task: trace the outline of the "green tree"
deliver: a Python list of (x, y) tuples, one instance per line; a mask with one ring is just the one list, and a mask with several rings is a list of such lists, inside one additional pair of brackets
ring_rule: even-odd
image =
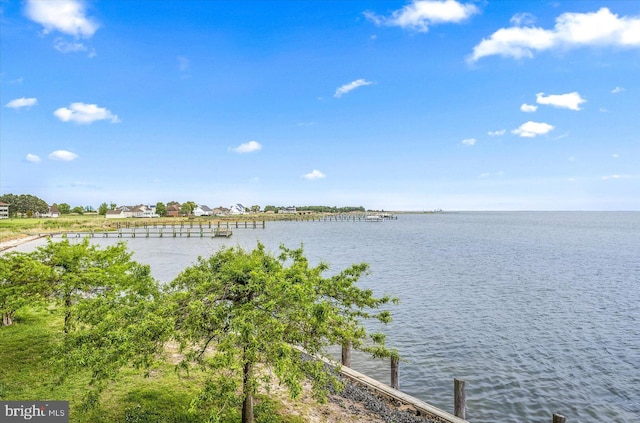
[(66, 240), (55, 243), (50, 241), (34, 253), (34, 257), (49, 268), (48, 291), (51, 298), (60, 304), (64, 313), (63, 335), (52, 364), (59, 367), (60, 383), (70, 372), (90, 371), (92, 390), (88, 391), (85, 400), (86, 405), (95, 405), (100, 392), (108, 381), (113, 379), (123, 366), (132, 365), (137, 368), (148, 368), (161, 352), (170, 332), (171, 322), (163, 311), (162, 293), (157, 283), (150, 275), (149, 267), (133, 262), (124, 242), (101, 249), (85, 240), (75, 245)]
[(75, 206), (71, 211), (71, 213), (75, 213), (78, 214), (83, 215), (85, 210), (84, 209), (84, 208), (80, 206)]
[(191, 215), (193, 211), (197, 206), (196, 202), (191, 201), (187, 201), (181, 205), (181, 213), (188, 215)]
[(111, 204), (110, 202), (109, 209), (110, 210), (115, 210), (117, 208), (117, 204), (112, 202)]
[(108, 210), (108, 206), (106, 202), (104, 202), (99, 206), (98, 213), (100, 215), (105, 216)]
[(301, 383), (307, 376), (311, 376), (315, 393), (320, 399), (326, 395), (328, 384), (338, 384), (335, 378), (318, 360), (306, 360), (298, 346), (310, 354), (320, 353), (327, 346), (351, 343), (354, 348), (369, 352), (378, 358), (398, 353), (385, 348), (383, 334), (373, 334), (369, 338), (361, 322), (372, 317), (386, 323), (391, 320), (389, 311), (378, 309), (393, 299), (387, 296), (377, 299), (371, 291), (358, 288), (355, 282), (369, 269), (366, 264), (354, 265), (331, 277), (321, 276), (329, 268), (325, 263), (311, 268), (301, 249), (292, 250), (281, 247), (279, 257), (267, 253), (260, 243), (251, 253), (238, 248), (224, 248), (207, 259), (199, 258), (197, 264), (184, 270), (172, 283), (171, 306), (175, 320), (176, 336), (185, 353), (184, 368), (193, 363), (211, 371), (210, 378), (196, 402), (218, 401), (219, 408), (232, 403), (238, 389), (242, 390), (242, 422), (247, 423), (253, 422), (253, 398), (258, 385), (268, 376), (258, 376), (254, 370), (257, 363), (266, 363), (281, 383), (288, 387), (293, 398), (301, 394)]
[(14, 218), (17, 214), (31, 216), (37, 213), (47, 213), (49, 209), (48, 204), (43, 200), (35, 196), (28, 194), (21, 194), (19, 195), (9, 194), (0, 196), (0, 201), (9, 204), (9, 215)]
[(57, 206), (61, 214), (65, 215), (71, 213), (71, 208), (69, 204), (67, 203), (62, 203)]
[(278, 209), (276, 206), (271, 205), (268, 205), (264, 207), (264, 212), (272, 211), (277, 213)]
[(167, 209), (166, 205), (162, 202), (157, 202), (156, 205), (156, 214), (158, 214), (160, 216), (165, 216), (166, 214)]
[(251, 212), (254, 213), (258, 213), (260, 211), (261, 207), (258, 205), (254, 205), (250, 207)]
[(5, 255), (0, 256), (0, 314), (2, 314), (2, 326), (12, 325), (15, 312), (24, 306), (31, 305), (42, 302), (46, 294), (46, 285), (45, 281), (49, 279), (49, 268), (34, 258), (30, 254), (13, 252)]

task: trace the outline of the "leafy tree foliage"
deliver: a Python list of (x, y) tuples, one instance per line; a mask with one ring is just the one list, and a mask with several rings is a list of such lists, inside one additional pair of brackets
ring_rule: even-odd
[(254, 213), (258, 213), (260, 211), (261, 207), (258, 205), (252, 205), (250, 208), (251, 212)]
[(12, 194), (7, 194), (0, 196), (0, 202), (4, 202), (9, 204), (9, 215), (15, 218), (18, 214), (23, 215), (31, 216), (36, 213), (47, 213), (49, 209), (47, 202), (35, 196), (28, 194), (22, 194), (18, 195)]
[(181, 213), (188, 215), (191, 215), (193, 211), (197, 206), (196, 202), (191, 201), (187, 201), (181, 205)]
[(60, 367), (61, 381), (70, 371), (90, 370), (93, 391), (89, 391), (85, 400), (94, 405), (98, 394), (106, 382), (114, 377), (122, 366), (132, 364), (136, 367), (149, 367), (162, 349), (171, 329), (171, 321), (162, 312), (162, 294), (157, 283), (150, 275), (149, 267), (141, 265), (131, 260), (131, 254), (123, 243), (101, 249), (85, 240), (75, 244), (65, 240), (55, 243), (50, 241), (34, 253), (34, 258), (50, 269), (47, 291), (52, 299), (60, 303), (64, 311), (63, 336), (53, 364)]
[(0, 256), (0, 314), (2, 314), (2, 326), (12, 325), (15, 312), (24, 306), (28, 305), (32, 306), (43, 301), (46, 294), (46, 285), (45, 281), (49, 279), (49, 268), (33, 258), (33, 255), (22, 253), (11, 253)]
[(361, 206), (356, 206), (358, 207), (352, 206), (340, 207), (320, 206), (298, 206), (296, 210), (303, 211), (309, 211), (321, 213), (338, 213), (361, 212), (365, 212), (365, 208)]
[(61, 214), (65, 215), (71, 213), (71, 206), (67, 203), (62, 203), (58, 205), (57, 206)]
[(256, 375), (255, 366), (260, 362), (270, 367), (280, 382), (288, 387), (292, 396), (297, 397), (302, 391), (301, 381), (311, 375), (315, 392), (320, 399), (325, 395), (328, 384), (337, 382), (320, 361), (305, 359), (298, 346), (311, 354), (320, 353), (324, 347), (350, 342), (356, 349), (367, 351), (378, 357), (389, 356), (396, 353), (386, 348), (382, 333), (368, 336), (361, 322), (372, 317), (386, 323), (390, 321), (390, 312), (378, 309), (393, 300), (389, 297), (376, 298), (371, 291), (358, 288), (355, 282), (369, 269), (366, 264), (354, 265), (331, 277), (324, 277), (323, 273), (329, 268), (325, 263), (312, 268), (303, 254), (302, 248), (293, 250), (282, 247), (277, 257), (266, 252), (263, 244), (249, 252), (236, 248), (224, 248), (207, 259), (199, 258), (197, 264), (184, 270), (172, 283), (171, 307), (175, 320), (176, 335), (185, 354), (183, 365), (187, 369), (192, 362), (210, 371), (211, 377), (198, 401), (217, 401), (220, 407), (232, 405), (237, 390), (242, 389), (242, 422), (253, 422), (253, 398), (259, 383), (269, 376)]
[(166, 205), (162, 202), (157, 202), (156, 205), (156, 213), (160, 216), (165, 216), (166, 214), (167, 209)]
[(104, 202), (99, 206), (98, 210), (98, 214), (104, 216), (105, 216), (108, 210), (108, 204), (105, 202)]
[(75, 206), (71, 211), (71, 213), (74, 213), (82, 215), (85, 211), (83, 207), (79, 206)]
[(268, 205), (264, 207), (264, 212), (268, 212), (270, 211), (277, 212), (278, 210), (279, 209), (275, 206), (271, 205)]

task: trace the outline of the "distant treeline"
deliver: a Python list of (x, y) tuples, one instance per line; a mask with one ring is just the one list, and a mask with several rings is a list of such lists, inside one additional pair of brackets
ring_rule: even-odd
[(341, 207), (319, 206), (301, 206), (295, 208), (299, 211), (308, 211), (322, 213), (338, 213), (359, 212), (366, 212), (365, 208), (361, 206), (357, 207)]
[[(348, 207), (314, 206), (295, 206), (296, 211), (305, 211), (319, 213), (338, 213), (361, 212), (366, 212), (365, 208), (361, 206), (357, 207)], [(288, 207), (277, 207), (272, 205), (268, 205), (264, 207), (264, 212), (272, 211), (277, 213), (281, 210), (286, 210)]]

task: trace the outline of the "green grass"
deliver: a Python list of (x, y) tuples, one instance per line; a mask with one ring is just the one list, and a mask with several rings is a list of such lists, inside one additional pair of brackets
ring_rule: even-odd
[[(63, 384), (53, 383), (57, 376), (48, 364), (53, 350), (62, 333), (62, 314), (54, 309), (27, 309), (20, 310), (13, 325), (0, 328), (0, 400), (68, 400), (70, 405), (70, 422), (113, 423), (182, 422), (186, 423), (206, 421), (207, 416), (214, 410), (207, 408), (201, 409), (194, 413), (188, 412), (192, 398), (199, 393), (206, 376), (198, 372), (191, 372), (189, 376), (176, 373), (172, 364), (164, 363), (154, 370), (149, 377), (144, 377), (141, 371), (129, 368), (123, 370), (115, 380), (111, 381), (100, 397), (99, 406), (89, 411), (82, 409), (82, 399), (89, 389), (89, 375), (85, 373), (67, 375)], [(257, 398), (256, 413), (257, 423), (303, 423), (301, 417), (282, 415), (283, 404), (276, 399), (261, 395)], [(239, 410), (230, 410), (224, 414), (221, 423), (240, 422)]]

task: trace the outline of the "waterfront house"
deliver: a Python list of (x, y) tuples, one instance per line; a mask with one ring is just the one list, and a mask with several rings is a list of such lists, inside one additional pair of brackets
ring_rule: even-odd
[(126, 218), (125, 213), (122, 209), (117, 209), (113, 210), (107, 210), (106, 215), (105, 213), (105, 218), (109, 219), (118, 218)]
[(181, 214), (180, 205), (178, 204), (173, 204), (166, 207), (166, 216), (169, 217), (179, 217)]
[(206, 205), (199, 205), (193, 210), (192, 214), (195, 216), (213, 216), (213, 210), (209, 207)]
[(246, 214), (247, 212), (246, 208), (241, 204), (239, 203), (236, 204), (230, 207), (229, 214), (236, 215), (242, 214)]
[(44, 213), (40, 214), (40, 217), (58, 218), (61, 214), (57, 206), (55, 205), (50, 205), (47, 213)]
[(278, 212), (280, 214), (297, 214), (297, 211), (295, 206), (290, 206), (288, 207), (280, 208)]
[(141, 204), (132, 208), (132, 217), (139, 218), (149, 218), (160, 217), (156, 212), (156, 207), (153, 205), (145, 205)]
[(213, 209), (213, 215), (218, 216), (225, 216), (229, 214), (230, 210), (227, 208), (221, 206)]
[(9, 205), (8, 203), (0, 202), (0, 219), (4, 219), (9, 218)]

